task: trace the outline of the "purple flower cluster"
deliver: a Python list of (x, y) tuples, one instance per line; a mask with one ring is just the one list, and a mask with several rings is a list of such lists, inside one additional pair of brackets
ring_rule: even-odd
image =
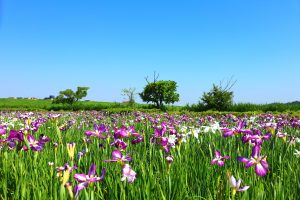
[[(248, 167), (254, 166), (255, 168), (255, 173), (259, 176), (264, 176), (266, 175), (268, 170), (269, 170), (269, 166), (266, 160), (268, 156), (261, 156), (260, 154), (262, 145), (265, 140), (269, 140), (272, 136), (271, 132), (263, 133), (262, 130), (265, 130), (270, 131), (270, 126), (272, 129), (276, 129), (275, 125), (271, 123), (266, 123), (262, 122), (259, 128), (253, 128), (246, 129), (246, 122), (244, 121), (239, 121), (237, 127), (231, 128), (222, 128), (224, 138), (236, 135), (241, 134), (242, 136), (242, 142), (245, 143), (250, 143), (253, 145), (251, 158), (249, 158), (238, 156), (237, 160), (245, 164), (245, 168), (250, 168)], [(212, 162), (214, 164), (219, 164), (220, 167), (224, 164), (222, 159), (217, 152), (216, 157)]]
[(14, 148), (18, 147), (17, 150), (22, 150), (27, 151), (29, 148), (34, 151), (42, 151), (44, 146), (50, 139), (44, 135), (42, 134), (40, 135), (39, 140), (35, 140), (34, 136), (30, 134), (26, 134), (26, 135), (21, 131), (11, 130), (9, 133), (8, 137), (2, 140), (0, 140), (0, 145), (2, 146), (7, 145), (7, 147), (11, 150), (16, 149)]

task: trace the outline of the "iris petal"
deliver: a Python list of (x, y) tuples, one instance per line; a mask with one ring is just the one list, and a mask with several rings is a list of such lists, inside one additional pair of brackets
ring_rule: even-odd
[(75, 174), (74, 177), (77, 181), (82, 182), (88, 181), (87, 180), (86, 175), (84, 174)]
[(249, 189), (250, 186), (245, 186), (237, 191), (242, 192), (243, 192)]
[(89, 170), (88, 175), (90, 176), (94, 176), (96, 173), (96, 165), (94, 164), (92, 164)]
[(122, 153), (120, 151), (116, 150), (115, 149), (112, 153), (113, 158), (116, 159), (121, 159), (122, 157)]
[(255, 168), (255, 173), (259, 176), (265, 176), (267, 172), (267, 170), (262, 166), (264, 165), (262, 165), (259, 163), (258, 163)]
[(249, 162), (249, 158), (248, 160), (247, 158), (238, 156), (237, 159), (238, 160), (241, 162), (245, 163)]
[(233, 175), (232, 177), (231, 175), (230, 179), (229, 184), (230, 182), (230, 186), (235, 188), (237, 183), (236, 184), (236, 180)]
[(221, 157), (221, 155), (219, 151), (217, 149), (215, 152), (215, 156), (218, 158), (219, 157)]

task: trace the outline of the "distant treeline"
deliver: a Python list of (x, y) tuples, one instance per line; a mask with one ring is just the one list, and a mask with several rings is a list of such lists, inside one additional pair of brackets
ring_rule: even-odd
[[(127, 103), (109, 102), (99, 102), (87, 101), (89, 102), (81, 101), (76, 103), (72, 105), (64, 104), (52, 104), (52, 100), (40, 100), (22, 99), (18, 99), (0, 98), (0, 110), (13, 110), (48, 111), (67, 111), (90, 110), (95, 110), (100, 111), (100, 110), (116, 112), (129, 111), (141, 111), (154, 112), (159, 111), (154, 105), (148, 104), (136, 104), (132, 105)], [(292, 103), (276, 103), (264, 104), (242, 103), (233, 104), (225, 111), (230, 112), (281, 112), (296, 111), (300, 111), (300, 102), (294, 102)], [(195, 105), (177, 106), (165, 106), (161, 111), (187, 112), (195, 112), (214, 111), (212, 110), (208, 110), (201, 104), (193, 104)]]

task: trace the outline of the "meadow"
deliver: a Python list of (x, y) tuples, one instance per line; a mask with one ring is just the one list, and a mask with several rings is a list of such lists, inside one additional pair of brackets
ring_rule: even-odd
[[(10, 110), (37, 111), (78, 111), (82, 110), (93, 111), (105, 111), (117, 113), (124, 112), (140, 111), (149, 112), (158, 112), (162, 111), (175, 112), (207, 112), (204, 106), (200, 104), (195, 104), (182, 106), (172, 105), (166, 105), (160, 110), (155, 108), (155, 106), (151, 104), (141, 104), (135, 103), (133, 106), (127, 103), (113, 102), (81, 101), (77, 102), (72, 105), (64, 104), (53, 104), (51, 100), (46, 100), (38, 99), (34, 100), (30, 99), (22, 99), (4, 98), (0, 98), (0, 110)], [(278, 113), (287, 112), (292, 112), (296, 114), (300, 111), (300, 102), (293, 102), (291, 103), (276, 103), (264, 104), (242, 103), (236, 103), (232, 105), (226, 110), (222, 112), (235, 112), (239, 113), (250, 112), (258, 112), (262, 113), (271, 112), (280, 112)], [(216, 111), (210, 111), (207, 111), (213, 113)]]
[[(119, 108), (124, 108), (128, 106), (125, 104), (114, 102), (98, 102), (90, 101), (84, 102), (79, 102), (73, 105), (53, 104), (52, 105), (52, 100), (46, 100), (38, 99), (34, 100), (30, 99), (20, 99), (4, 98), (0, 98), (0, 109), (3, 110), (18, 110), (39, 111), (50, 111), (71, 110), (102, 110), (110, 108), (110, 109)], [(138, 105), (136, 105), (140, 108), (143, 108)]]
[(163, 113), (152, 113), (136, 112), (115, 114), (106, 112), (90, 111), (68, 112), (37, 112), (15, 111), (1, 111), (0, 120), (0, 199), (136, 199), (280, 199), (299, 199), (300, 186), (299, 149), (299, 136), (300, 120), (298, 116), (286, 115), (261, 114), (255, 115), (243, 114), (236, 116), (232, 114), (210, 115), (183, 115)]
[[(157, 112), (160, 111), (152, 105), (143, 104), (139, 104), (129, 105), (128, 103), (112, 102), (105, 102), (87, 101), (83, 101), (77, 102), (72, 105), (64, 104), (53, 104), (51, 100), (35, 99), (37, 100), (27, 99), (0, 98), (0, 110), (14, 110), (19, 111), (17, 110), (30, 111), (78, 111), (83, 110), (94, 111), (92, 110), (99, 111), (107, 111), (119, 113), (120, 112), (135, 111), (139, 110), (140, 111)], [(165, 108), (170, 111), (177, 111), (181, 110), (181, 106), (169, 106), (169, 105)]]

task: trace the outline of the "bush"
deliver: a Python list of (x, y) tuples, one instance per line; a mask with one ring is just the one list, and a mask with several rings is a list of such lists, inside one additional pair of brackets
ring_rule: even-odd
[(204, 92), (203, 96), (202, 96), (200, 104), (203, 103), (204, 106), (206, 110), (212, 109), (213, 110), (222, 111), (226, 111), (232, 105), (233, 101), (233, 93), (232, 91), (228, 91), (226, 88), (224, 89), (220, 86), (213, 84), (213, 87), (210, 92)]
[(72, 105), (74, 103), (87, 96), (87, 90), (90, 88), (86, 87), (77, 87), (77, 91), (75, 93), (73, 90), (69, 89), (64, 90), (59, 92), (59, 94), (53, 101), (54, 104), (58, 104), (62, 103), (63, 104), (67, 104)]

